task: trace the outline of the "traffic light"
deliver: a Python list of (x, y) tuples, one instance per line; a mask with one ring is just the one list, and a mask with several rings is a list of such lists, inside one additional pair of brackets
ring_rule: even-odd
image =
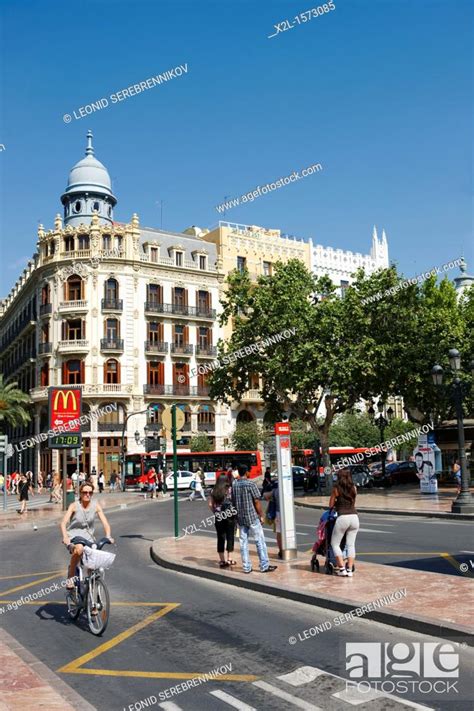
[(0, 435), (0, 453), (6, 453), (7, 448), (8, 444), (8, 439), (6, 435)]

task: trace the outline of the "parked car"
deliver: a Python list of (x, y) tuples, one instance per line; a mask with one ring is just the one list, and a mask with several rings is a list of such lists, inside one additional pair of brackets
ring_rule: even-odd
[[(369, 469), (366, 465), (350, 465), (346, 468), (350, 471), (353, 482), (357, 488), (372, 488), (374, 485), (374, 478)], [(333, 473), (333, 482), (337, 482), (337, 473)]]
[[(305, 479), (307, 472), (305, 468), (300, 466), (292, 466), (293, 488), (303, 488), (304, 486)], [(274, 470), (271, 474), (272, 479), (278, 479), (278, 472)]]
[[(178, 490), (189, 489), (191, 482), (194, 478), (194, 474), (190, 471), (184, 470), (178, 470), (177, 475), (177, 480)], [(173, 472), (166, 477), (166, 485), (169, 491), (173, 491), (174, 487), (174, 477)]]
[(400, 461), (387, 464), (385, 470), (385, 479), (382, 474), (382, 469), (373, 471), (375, 484), (385, 486), (391, 486), (395, 484), (410, 483), (418, 483), (419, 480), (416, 474), (416, 466), (415, 462), (409, 461)]

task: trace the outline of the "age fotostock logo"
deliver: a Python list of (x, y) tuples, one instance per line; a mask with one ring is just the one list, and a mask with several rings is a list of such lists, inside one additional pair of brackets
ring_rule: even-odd
[(376, 690), (386, 693), (406, 693), (437, 694), (458, 693), (457, 682), (452, 679), (459, 679), (459, 658), (458, 645), (451, 642), (436, 642), (392, 643), (386, 642), (368, 643), (345, 643), (346, 657), (346, 669), (350, 680), (364, 680), (362, 681), (346, 681), (346, 688), (356, 688), (361, 695)]

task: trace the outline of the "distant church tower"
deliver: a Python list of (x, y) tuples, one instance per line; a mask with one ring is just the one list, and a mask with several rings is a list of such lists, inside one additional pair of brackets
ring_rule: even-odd
[(382, 231), (382, 237), (380, 242), (378, 238), (376, 227), (374, 225), (373, 231), (371, 252), (370, 253), (372, 258), (376, 264), (376, 268), (389, 268), (388, 244), (386, 234), (384, 228)]
[(461, 297), (464, 291), (474, 284), (474, 276), (467, 274), (467, 266), (466, 262), (463, 257), (461, 262), (460, 267), (461, 276), (459, 276), (454, 279), (455, 287), (458, 297)]
[(100, 223), (111, 224), (113, 220), (113, 208), (118, 202), (112, 192), (111, 180), (108, 172), (104, 165), (94, 157), (94, 149), (92, 143), (93, 133), (89, 130), (87, 134), (87, 144), (85, 157), (73, 166), (70, 172), (67, 186), (64, 193), (61, 197), (61, 201), (64, 207), (64, 224), (75, 227), (81, 224), (90, 224), (94, 212), (98, 213)]

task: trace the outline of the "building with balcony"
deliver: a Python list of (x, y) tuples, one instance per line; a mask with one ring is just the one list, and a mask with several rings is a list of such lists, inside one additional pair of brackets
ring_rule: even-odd
[[(32, 421), (28, 427), (7, 433), (13, 443), (48, 430), (48, 387), (54, 385), (78, 385), (82, 387), (84, 415), (114, 401), (119, 408), (85, 427), (80, 465), (87, 471), (103, 469), (106, 474), (119, 469), (120, 440), (125, 417), (155, 404), (153, 414), (138, 414), (129, 418), (125, 434), (128, 453), (144, 451), (143, 432), (161, 428), (161, 413), (165, 407), (175, 401), (186, 415), (180, 447), (188, 448), (191, 435), (206, 431), (216, 449), (223, 447), (227, 431), (226, 407), (210, 401), (206, 375), (190, 375), (198, 366), (213, 357), (220, 333), (217, 320), (223, 276), (217, 269), (217, 247), (193, 235), (141, 227), (136, 213), (127, 224), (113, 221), (116, 203), (107, 169), (95, 158), (91, 132), (87, 135), (86, 156), (71, 169), (66, 190), (62, 195), (63, 215), (56, 215), (53, 229), (38, 228), (37, 253), (0, 307), (0, 365), (5, 377), (12, 377), (31, 395)], [(47, 471), (60, 468), (58, 450), (48, 450), (47, 442), (23, 451), (22, 468)], [(17, 452), (9, 462), (10, 471), (19, 464)]]

